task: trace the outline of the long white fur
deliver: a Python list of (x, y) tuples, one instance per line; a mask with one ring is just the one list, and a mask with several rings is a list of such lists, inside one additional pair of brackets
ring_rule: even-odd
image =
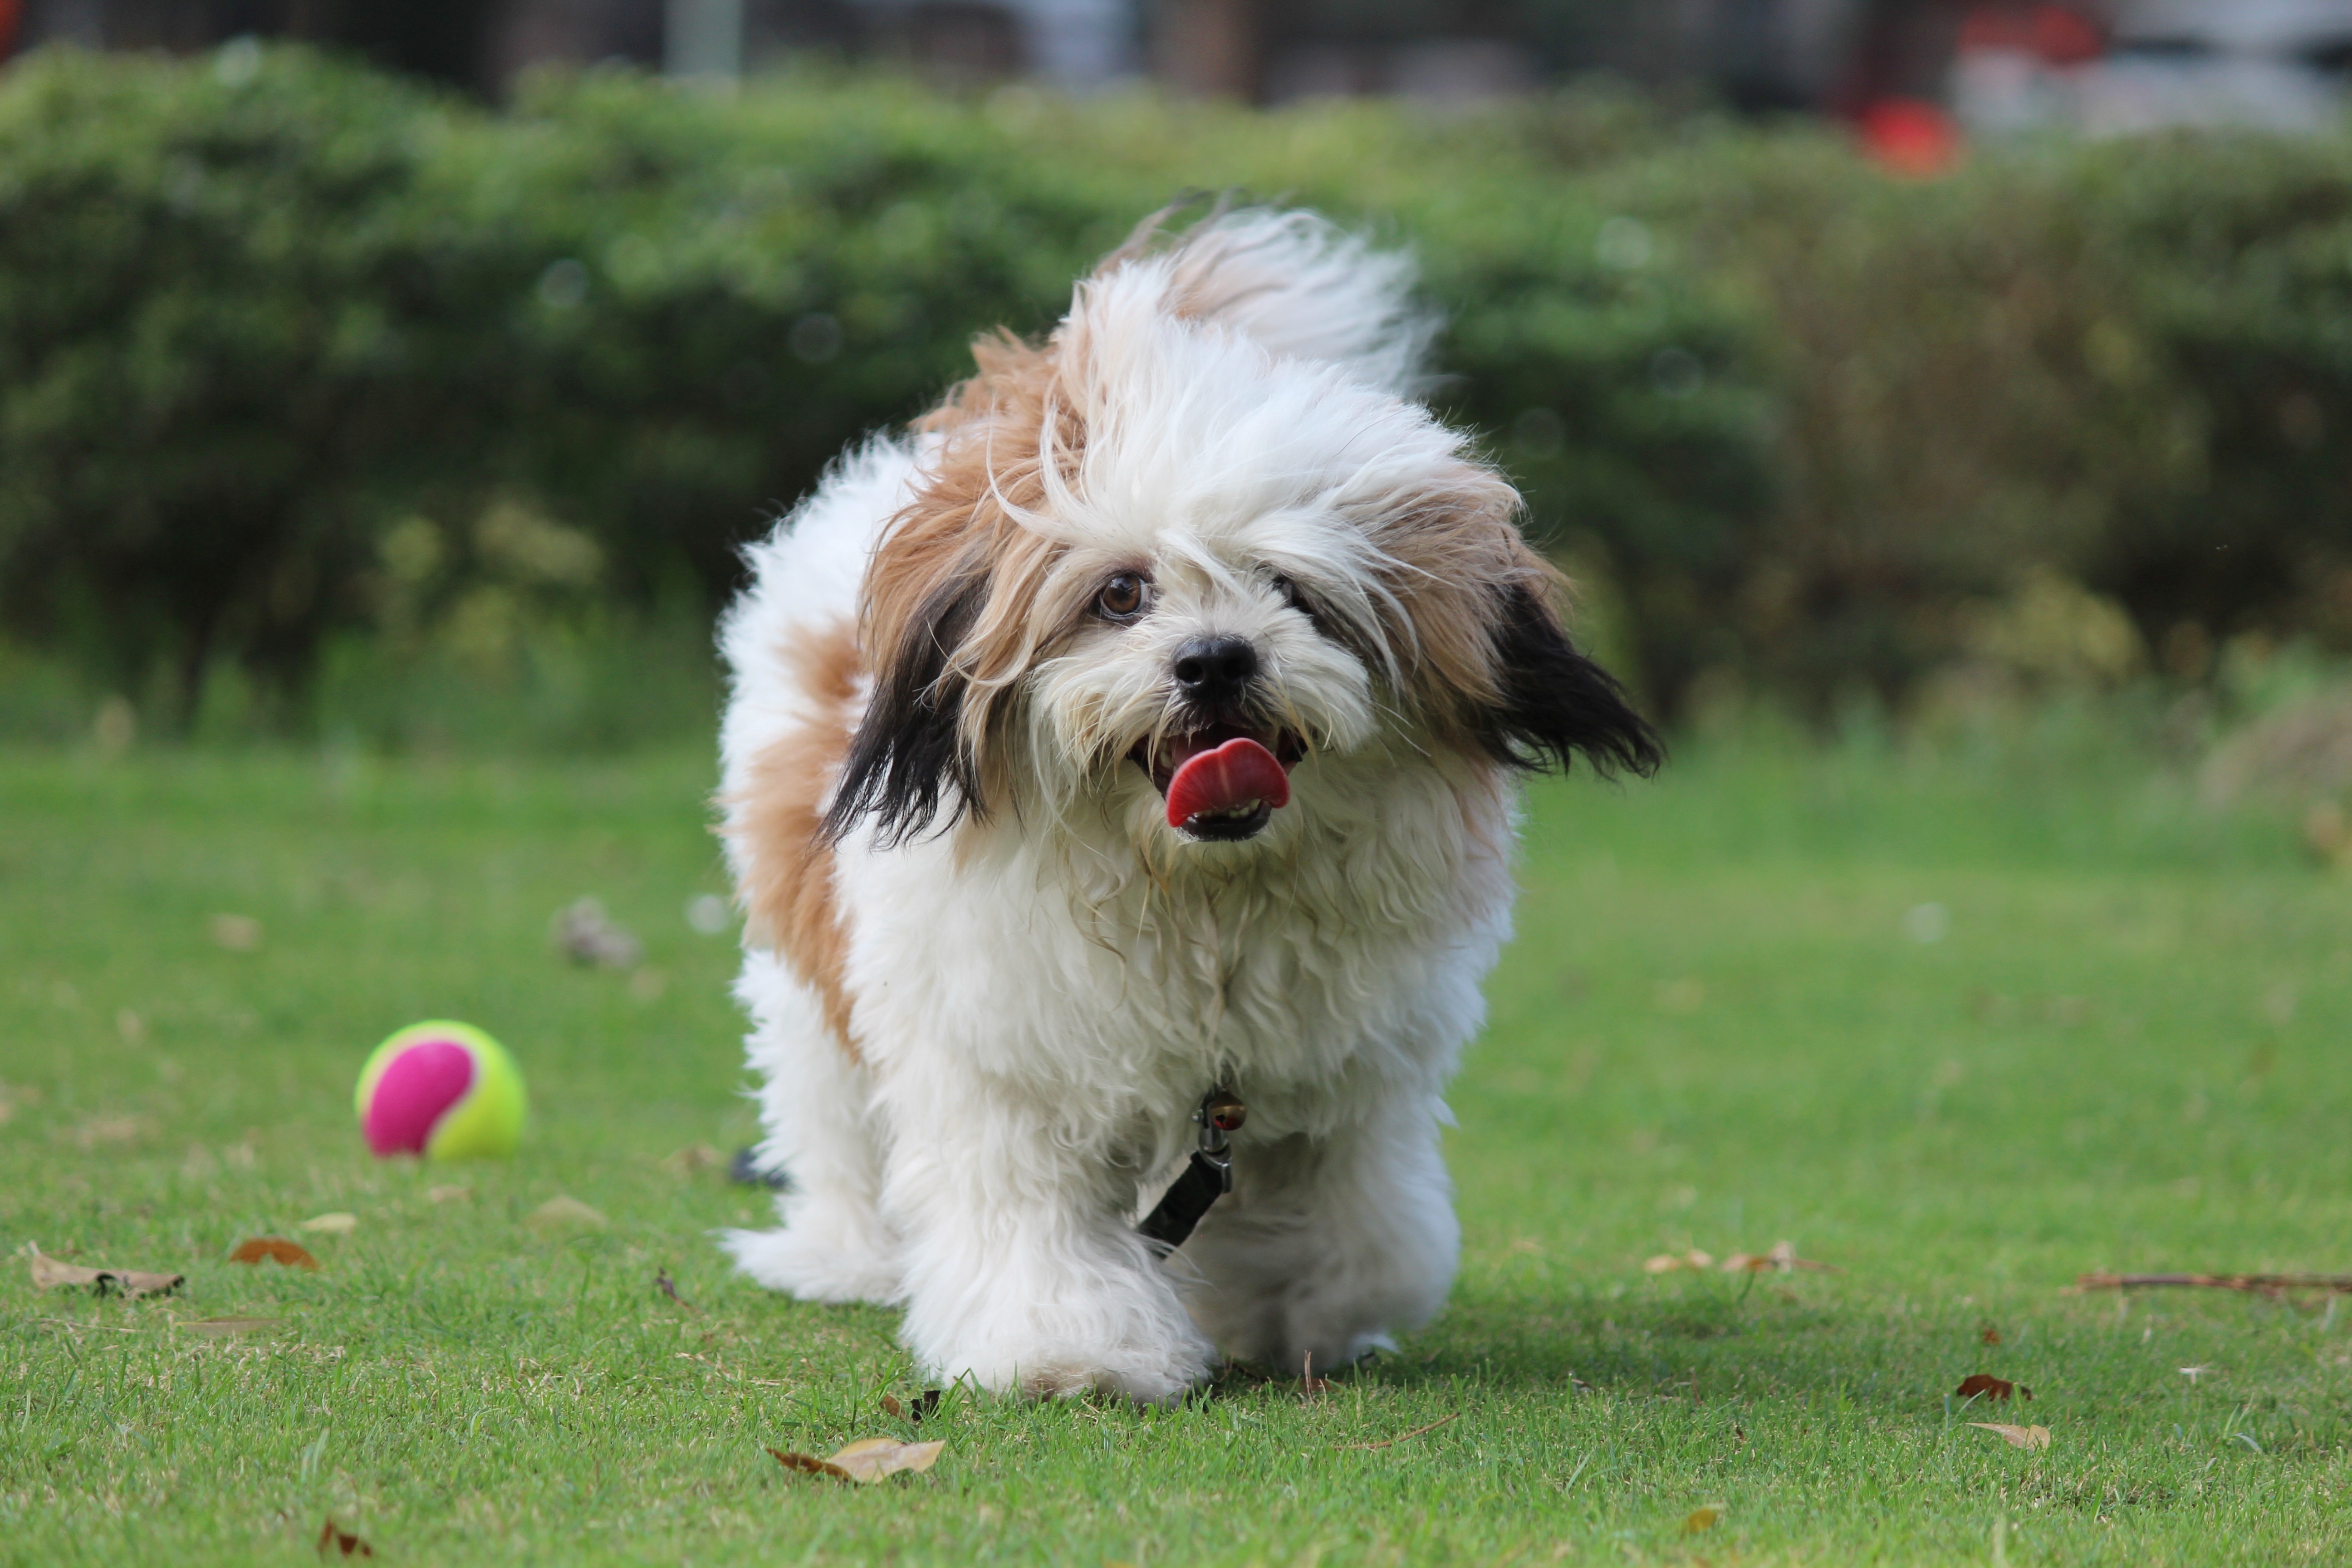
[[(1271, 581), (1286, 574), (1352, 623), (1377, 624), (1381, 595), (1366, 523), (1461, 458), (1463, 441), (1407, 399), (1428, 329), (1406, 301), (1411, 268), (1304, 215), (1246, 213), (1080, 286), (1065, 329), (1089, 435), (1076, 477), (1031, 522), (1069, 543), (1068, 572), (1148, 559), (1159, 597), (1140, 624), (1092, 631), (1024, 677), (1015, 800), (956, 828), (887, 848), (854, 831), (835, 857), (858, 1064), (825, 1031), (818, 1001), (773, 954), (750, 950), (740, 982), (766, 1136), (760, 1158), (791, 1176), (774, 1230), (730, 1232), (725, 1244), (754, 1279), (806, 1299), (904, 1303), (904, 1340), (930, 1373), (1043, 1395), (1100, 1388), (1163, 1400), (1205, 1376), (1218, 1352), (1288, 1366), (1344, 1364), (1431, 1317), (1449, 1290), (1459, 1239), (1439, 1142), (1444, 1086), (1483, 1017), (1479, 984), (1508, 932), (1512, 789), (1491, 763), (1424, 745), (1383, 696), (1405, 647), (1365, 662), (1321, 636)], [(721, 740), (726, 794), (740, 798), (754, 759), (813, 708), (782, 649), (855, 618), (860, 576), (888, 520), (912, 497), (928, 449), (885, 438), (852, 454), (751, 556), (753, 581), (722, 633), (735, 683)], [(1166, 717), (1172, 648), (1205, 631), (1248, 637), (1312, 750), (1293, 773), (1293, 802), (1252, 842), (1192, 843), (1167, 827), (1159, 794), (1123, 752)], [(1175, 1256), (1162, 1259), (1131, 1228), (1193, 1142), (1192, 1108), (1218, 1080), (1236, 1084), (1250, 1110), (1234, 1154), (1235, 1187)]]

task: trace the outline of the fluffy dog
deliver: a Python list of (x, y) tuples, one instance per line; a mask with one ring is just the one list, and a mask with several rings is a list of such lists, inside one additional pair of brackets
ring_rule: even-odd
[[(1102, 1389), (1161, 1401), (1204, 1377), (1218, 1353), (1288, 1367), (1346, 1364), (1433, 1315), (1449, 1289), (1459, 1238), (1439, 1142), (1444, 1085), (1483, 1016), (1479, 985), (1508, 932), (1517, 773), (1585, 755), (1602, 769), (1654, 767), (1657, 742), (1616, 685), (1564, 635), (1555, 575), (1517, 533), (1512, 485), (1412, 398), (1432, 323), (1410, 305), (1411, 266), (1303, 212), (1217, 214), (1173, 237), (1155, 219), (1076, 287), (1069, 313), (1040, 345), (997, 334), (976, 344), (977, 373), (906, 436), (856, 449), (749, 556), (753, 578), (721, 634), (735, 679), (722, 734), (724, 835), (748, 924), (740, 983), (766, 1135), (758, 1161), (790, 1176), (775, 1230), (730, 1232), (725, 1243), (752, 1279), (805, 1300), (904, 1304), (904, 1341), (930, 1372), (1041, 1396)], [(1247, 1105), (1232, 1152), (1233, 1187), (1172, 1256), (1134, 1228), (1200, 1136), (1193, 1111), (1216, 1086)]]

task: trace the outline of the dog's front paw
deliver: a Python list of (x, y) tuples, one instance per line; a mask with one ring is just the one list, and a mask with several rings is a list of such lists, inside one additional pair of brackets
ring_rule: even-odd
[(1129, 1333), (1098, 1337), (1068, 1333), (1069, 1324), (1045, 1321), (1048, 1315), (1025, 1303), (999, 1321), (967, 1321), (931, 1342), (910, 1327), (909, 1340), (921, 1361), (944, 1378), (964, 1377), (992, 1392), (1041, 1399), (1080, 1396), (1096, 1391), (1148, 1404), (1171, 1403), (1208, 1376), (1215, 1361), (1212, 1346), (1183, 1319), (1155, 1321), (1146, 1331), (1130, 1324)]
[(806, 1300), (836, 1303), (865, 1301), (884, 1305), (896, 1304), (904, 1295), (902, 1278), (887, 1238), (854, 1216), (830, 1215), (803, 1205), (783, 1227), (763, 1231), (736, 1230), (724, 1232), (719, 1239), (744, 1273), (761, 1285)]
[(1039, 1343), (1027, 1352), (971, 1358), (970, 1375), (986, 1388), (1034, 1399), (1078, 1397), (1092, 1393), (1112, 1394), (1141, 1404), (1170, 1405), (1207, 1378), (1213, 1362), (1206, 1344), (1158, 1352), (1142, 1347), (1124, 1346), (1090, 1349)]

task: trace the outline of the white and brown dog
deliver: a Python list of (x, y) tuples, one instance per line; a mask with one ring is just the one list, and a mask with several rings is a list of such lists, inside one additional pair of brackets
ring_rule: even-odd
[[(1342, 1365), (1431, 1317), (1449, 1290), (1459, 1239), (1439, 1142), (1444, 1088), (1483, 1016), (1479, 986), (1508, 931), (1517, 773), (1585, 754), (1601, 767), (1652, 768), (1657, 743), (1613, 681), (1563, 635), (1555, 575), (1516, 531), (1516, 490), (1412, 397), (1431, 323), (1409, 305), (1410, 265), (1301, 212), (1236, 211), (1170, 238), (1154, 222), (1076, 288), (1069, 314), (1041, 346), (998, 335), (976, 345), (978, 373), (906, 437), (856, 449), (750, 557), (753, 581), (722, 633), (735, 683), (722, 733), (724, 831), (748, 924), (740, 985), (766, 1131), (760, 1164), (789, 1174), (777, 1228), (726, 1237), (751, 1278), (806, 1300), (904, 1304), (904, 1340), (927, 1369), (996, 1390), (1169, 1398), (1206, 1375), (1218, 1352), (1286, 1367)], [(1216, 1087), (1247, 1106), (1231, 1151), (1232, 1189), (1172, 1257), (1135, 1227), (1201, 1135), (1194, 1112)]]

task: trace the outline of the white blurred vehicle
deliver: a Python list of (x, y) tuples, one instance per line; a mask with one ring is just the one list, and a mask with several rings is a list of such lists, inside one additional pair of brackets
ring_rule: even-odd
[(2122, 0), (2115, 8), (2106, 48), (2093, 59), (2054, 60), (2032, 47), (2023, 33), (1984, 28), (1975, 41), (1965, 38), (1952, 68), (1950, 103), (1963, 125), (1978, 136), (2064, 125), (2094, 134), (2126, 134), (2180, 125), (2241, 125), (2288, 132), (2327, 129), (2346, 113), (2347, 68), (2352, 67), (2352, 0)]

